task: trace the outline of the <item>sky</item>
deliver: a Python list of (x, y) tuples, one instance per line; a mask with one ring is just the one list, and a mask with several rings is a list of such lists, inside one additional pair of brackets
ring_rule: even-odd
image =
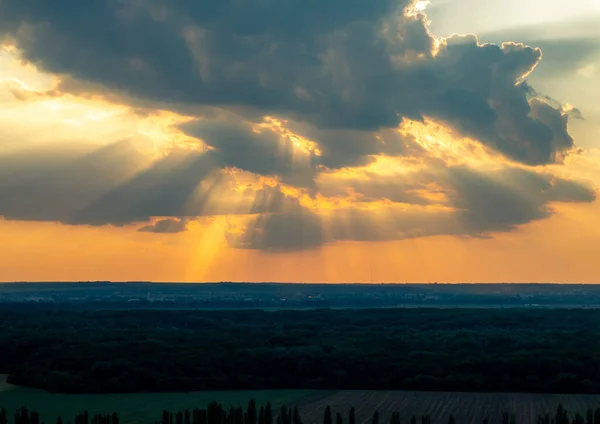
[(0, 281), (133, 281), (439, 282), (598, 282), (600, 147), (600, 7), (598, 0), (431, 0), (220, 0), (164, 2), (159, 0), (0, 0)]

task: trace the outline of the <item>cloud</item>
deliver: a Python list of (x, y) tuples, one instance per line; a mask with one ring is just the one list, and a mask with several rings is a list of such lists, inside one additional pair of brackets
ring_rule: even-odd
[(132, 143), (121, 142), (94, 150), (71, 145), (65, 146), (48, 145), (43, 148), (30, 149), (0, 156), (0, 213), (7, 219), (53, 221), (68, 223), (75, 222), (75, 213), (89, 207), (95, 199), (106, 195), (123, 181), (129, 179), (149, 163), (147, 158), (136, 150)]
[[(481, 42), (501, 44), (507, 40), (516, 40), (527, 45), (541, 49), (543, 53), (543, 59), (536, 68), (533, 79), (538, 81), (547, 78), (557, 79), (569, 76), (586, 65), (600, 54), (600, 32), (597, 23), (599, 17), (598, 13), (589, 13), (582, 17), (570, 17), (561, 11), (559, 20), (540, 22), (533, 19), (522, 19), (523, 15), (514, 12), (518, 6), (504, 3), (499, 5), (503, 12), (510, 13), (510, 18), (516, 18), (522, 22), (512, 23), (508, 20), (501, 20), (495, 19), (495, 23), (502, 23), (502, 29), (494, 29), (493, 25), (485, 24), (479, 19), (453, 19), (448, 17), (455, 14), (465, 18), (465, 14), (460, 12), (456, 7), (457, 1), (446, 4), (434, 3), (429, 11), (434, 31), (441, 31), (440, 35), (447, 35), (449, 28), (460, 29), (464, 26), (476, 31)], [(473, 3), (463, 2), (463, 6), (473, 12)], [(489, 5), (485, 5), (486, 15), (493, 18), (494, 14), (489, 12)], [(571, 8), (565, 2), (564, 7), (572, 11), (580, 8)], [(558, 6), (557, 2), (544, 8), (548, 9)], [(535, 12), (540, 12), (543, 8), (539, 7)]]
[[(489, 233), (511, 231), (521, 225), (552, 216), (552, 202), (593, 202), (596, 198), (595, 188), (581, 182), (558, 178), (548, 174), (540, 174), (518, 168), (507, 168), (490, 172), (477, 171), (464, 167), (452, 167), (422, 174), (421, 186), (426, 187), (432, 180), (443, 184), (444, 199), (436, 205), (431, 202), (427, 205), (421, 198), (407, 195), (396, 202), (380, 203), (374, 208), (366, 208), (356, 203), (336, 209), (333, 213), (318, 213), (304, 208), (287, 212), (259, 216), (241, 230), (237, 228), (227, 234), (232, 246), (240, 248), (282, 251), (307, 249), (338, 241), (388, 241), (442, 235), (473, 237), (489, 237)], [(379, 191), (380, 187), (376, 180), (362, 182), (364, 192)], [(400, 180), (397, 185), (387, 184), (389, 191), (400, 193), (408, 189)]]
[(190, 122), (182, 125), (181, 129), (187, 134), (202, 140), (215, 150), (210, 154), (223, 166), (234, 167), (257, 174), (267, 176), (280, 176), (284, 182), (300, 186), (311, 186), (315, 174), (315, 170), (313, 165), (314, 155), (305, 153), (295, 147), (292, 141), (269, 129), (257, 129), (249, 122), (242, 120), (240, 116), (237, 121), (230, 119), (207, 119)]
[[(584, 183), (516, 167), (503, 166), (496, 170), (475, 169), (467, 166), (447, 166), (436, 160), (385, 175), (369, 167), (323, 173), (315, 182), (315, 192), (262, 182), (253, 173), (241, 174), (220, 169), (219, 154), (175, 149), (169, 153), (152, 159), (141, 153), (135, 143), (124, 141), (96, 149), (53, 146), (0, 157), (0, 212), (6, 219), (56, 221), (71, 225), (126, 225), (141, 222), (151, 222), (137, 230), (143, 232), (166, 233), (180, 232), (186, 230), (186, 220), (198, 217), (239, 215), (245, 217), (244, 227), (227, 229), (226, 237), (232, 247), (273, 251), (289, 251), (314, 248), (336, 241), (381, 241), (440, 235), (486, 237), (492, 232), (509, 231), (521, 225), (551, 216), (553, 202), (590, 202), (596, 199), (596, 190)], [(351, 201), (338, 203), (336, 199), (347, 199)], [(162, 217), (153, 223), (152, 217)]]
[(374, 161), (374, 156), (381, 155), (397, 156), (414, 154), (418, 148), (411, 136), (402, 136), (397, 132), (387, 129), (371, 132), (346, 129), (322, 129), (297, 122), (289, 122), (290, 130), (316, 142), (322, 151), (322, 156), (313, 159), (313, 163), (332, 169), (365, 165)]
[(549, 40), (521, 39), (528, 44), (540, 48), (544, 53), (544, 59), (541, 63), (535, 74), (536, 78), (558, 78), (571, 76), (578, 70), (588, 65), (589, 61), (597, 59), (600, 54), (600, 41), (597, 36), (591, 38), (565, 39)]
[[(567, 123), (576, 114), (552, 99), (537, 93), (526, 80), (543, 58), (541, 49), (514, 42), (482, 44), (475, 35), (455, 35), (442, 39), (430, 34), (426, 15), (407, 10), (408, 0), (310, 0), (227, 2), (221, 0), (164, 2), (156, 0), (55, 0), (0, 0), (0, 38), (15, 44), (25, 59), (62, 82), (50, 91), (25, 90), (17, 84), (2, 86), (11, 99), (28, 106), (68, 95), (71, 100), (93, 97), (119, 102), (124, 122), (133, 114), (146, 117), (147, 125), (158, 110), (177, 117), (161, 128), (168, 141), (148, 154), (128, 137), (141, 131), (134, 123), (120, 142), (90, 148), (85, 132), (96, 115), (83, 107), (78, 138), (65, 146), (47, 144), (20, 151), (15, 141), (0, 157), (0, 215), (7, 219), (53, 221), (69, 225), (138, 225), (139, 232), (170, 233), (185, 231), (189, 218), (237, 215), (225, 235), (232, 248), (289, 251), (315, 248), (338, 241), (379, 241), (443, 235), (482, 237), (552, 216), (554, 202), (593, 202), (597, 192), (587, 184), (550, 175), (544, 165), (559, 164), (576, 148)], [(67, 110), (53, 121), (68, 119)]]
[(239, 187), (234, 176), (216, 167), (214, 158), (209, 154), (194, 151), (174, 150), (165, 156), (152, 160), (138, 149), (135, 143), (124, 141), (95, 149), (60, 148), (56, 146), (0, 156), (0, 214), (7, 219), (21, 220), (54, 221), (70, 225), (123, 225), (148, 221), (153, 217), (191, 217), (236, 214), (254, 214), (277, 211), (285, 205), (297, 203), (296, 199), (289, 198), (280, 192), (278, 187)]
[[(600, 32), (596, 30), (594, 34), (578, 34), (571, 36), (564, 34), (564, 29), (555, 25), (544, 25), (531, 27), (515, 28), (495, 33), (480, 35), (482, 41), (493, 43), (509, 39), (518, 40), (527, 45), (541, 49), (543, 53), (543, 59), (535, 71), (535, 79), (567, 77), (586, 65), (600, 54)], [(582, 22), (569, 22), (569, 28), (577, 28)]]
[(171, 234), (183, 232), (187, 231), (187, 222), (183, 219), (163, 219), (151, 224), (149, 224), (141, 227), (136, 231), (141, 232), (145, 232), (163, 234)]
[[(557, 162), (573, 145), (554, 144), (556, 128), (566, 130), (564, 120), (543, 122), (530, 115), (531, 108), (527, 95), (520, 82), (539, 62), (542, 51), (519, 44), (482, 45), (472, 36), (437, 39), (428, 32), (425, 15), (404, 12), (408, 0), (340, 1), (310, 2), (294, 0), (283, 3), (271, 0), (260, 2), (231, 3), (224, 7), (221, 1), (167, 3), (150, 0), (91, 0), (85, 4), (72, 0), (61, 0), (57, 2), (6, 0), (0, 4), (0, 33), (14, 41), (27, 59), (54, 73), (122, 92), (127, 96), (179, 107), (219, 106), (284, 117), (322, 129), (371, 131), (396, 127), (404, 118), (417, 119), (427, 116), (444, 121), (517, 161), (533, 165)], [(332, 143), (328, 160), (333, 167), (338, 156)]]
[(257, 216), (240, 229), (229, 228), (226, 233), (226, 237), (230, 246), (240, 249), (251, 249), (269, 251), (294, 251), (315, 248), (320, 246), (325, 242), (320, 217), (307, 209), (299, 208), (297, 210), (261, 215)]
[(495, 231), (509, 231), (520, 225), (552, 216), (551, 202), (592, 202), (596, 197), (595, 189), (584, 183), (562, 179), (517, 168), (512, 169), (508, 168), (490, 173), (476, 173), (464, 168), (455, 168), (450, 170), (448, 176), (453, 192), (450, 196), (450, 204), (458, 210), (457, 215), (463, 227), (469, 235), (484, 234)]

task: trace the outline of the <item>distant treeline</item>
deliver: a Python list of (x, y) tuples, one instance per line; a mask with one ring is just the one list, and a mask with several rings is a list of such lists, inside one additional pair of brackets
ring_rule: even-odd
[(249, 310), (241, 311), (115, 311), (31, 310), (24, 308), (0, 309), (0, 373), (10, 374), (9, 383), (46, 389), (55, 392), (86, 393), (252, 389), (343, 389), (534, 392), (557, 393), (600, 393), (600, 310), (452, 309), (407, 309), (272, 311)]
[(13, 302), (26, 302), (29, 308), (45, 308), (58, 305), (62, 308), (81, 309), (136, 309), (255, 308), (323, 308), (336, 307), (365, 308), (405, 306), (486, 306), (568, 306), (577, 305), (595, 307), (600, 306), (600, 286), (580, 284), (303, 284), (221, 283), (185, 284), (82, 282), (76, 283), (20, 283), (0, 284), (0, 308), (10, 307)]
[[(250, 399), (247, 409), (239, 407), (226, 408), (221, 404), (214, 402), (203, 408), (188, 409), (175, 412), (164, 410), (159, 421), (155, 421), (154, 424), (298, 424), (304, 424), (297, 408), (282, 406), (276, 413), (272, 410), (270, 402), (258, 408), (254, 399)], [(571, 416), (563, 406), (559, 405), (554, 413), (539, 414), (537, 418), (537, 424), (600, 424), (600, 408), (595, 410), (588, 409), (586, 416), (577, 413)], [(75, 416), (74, 424), (119, 424), (119, 413), (92, 415), (85, 411)], [(21, 407), (14, 415), (13, 424), (44, 424), (38, 412), (29, 410), (25, 407)], [(346, 417), (337, 412), (335, 418), (335, 424), (356, 424), (355, 410), (352, 406)], [(413, 415), (410, 420), (410, 424), (432, 424), (431, 416), (427, 415), (419, 417)], [(517, 424), (515, 414), (504, 412), (501, 419), (501, 424)], [(324, 413), (322, 424), (333, 424), (333, 417), (331, 407), (327, 406)], [(401, 424), (399, 412), (391, 412), (389, 419), (389, 424)], [(0, 424), (10, 424), (6, 409), (0, 409)], [(381, 424), (379, 412), (374, 411), (369, 424)], [(60, 416), (56, 419), (56, 424), (73, 424), (73, 421), (66, 421)], [(453, 415), (449, 415), (446, 422), (450, 424), (459, 424)], [(481, 424), (488, 424), (488, 418), (484, 418)]]

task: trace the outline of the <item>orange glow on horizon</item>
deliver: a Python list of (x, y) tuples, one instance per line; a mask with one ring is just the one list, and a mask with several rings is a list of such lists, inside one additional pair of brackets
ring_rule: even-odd
[[(70, 227), (52, 223), (39, 223), (0, 221), (0, 230), (12, 243), (0, 245), (0, 281), (77, 281), (100, 280), (125, 281), (256, 281), (313, 282), (570, 282), (597, 283), (600, 267), (593, 257), (600, 233), (597, 227), (590, 231), (599, 211), (597, 204), (584, 207), (559, 207), (559, 214), (549, 220), (534, 223), (511, 233), (501, 234), (491, 240), (479, 239), (462, 239), (445, 236), (422, 238), (393, 242), (339, 242), (314, 250), (276, 254), (257, 251), (231, 249), (224, 242), (221, 231), (227, 224), (220, 220), (192, 224), (188, 232), (179, 234), (161, 234), (137, 233), (130, 228)], [(51, 250), (46, 249), (48, 239), (58, 241)], [(579, 223), (568, 216), (576, 212)]]

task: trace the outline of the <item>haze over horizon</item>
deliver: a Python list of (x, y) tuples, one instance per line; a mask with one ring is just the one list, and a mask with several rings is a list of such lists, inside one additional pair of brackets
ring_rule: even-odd
[(185, 0), (172, 4), (153, 0), (0, 0), (0, 281), (93, 281), (464, 282), (555, 282), (598, 283), (600, 265), (594, 257), (600, 241), (598, 189), (600, 179), (600, 4), (597, 0), (558, 1), (391, 0), (261, 1)]

